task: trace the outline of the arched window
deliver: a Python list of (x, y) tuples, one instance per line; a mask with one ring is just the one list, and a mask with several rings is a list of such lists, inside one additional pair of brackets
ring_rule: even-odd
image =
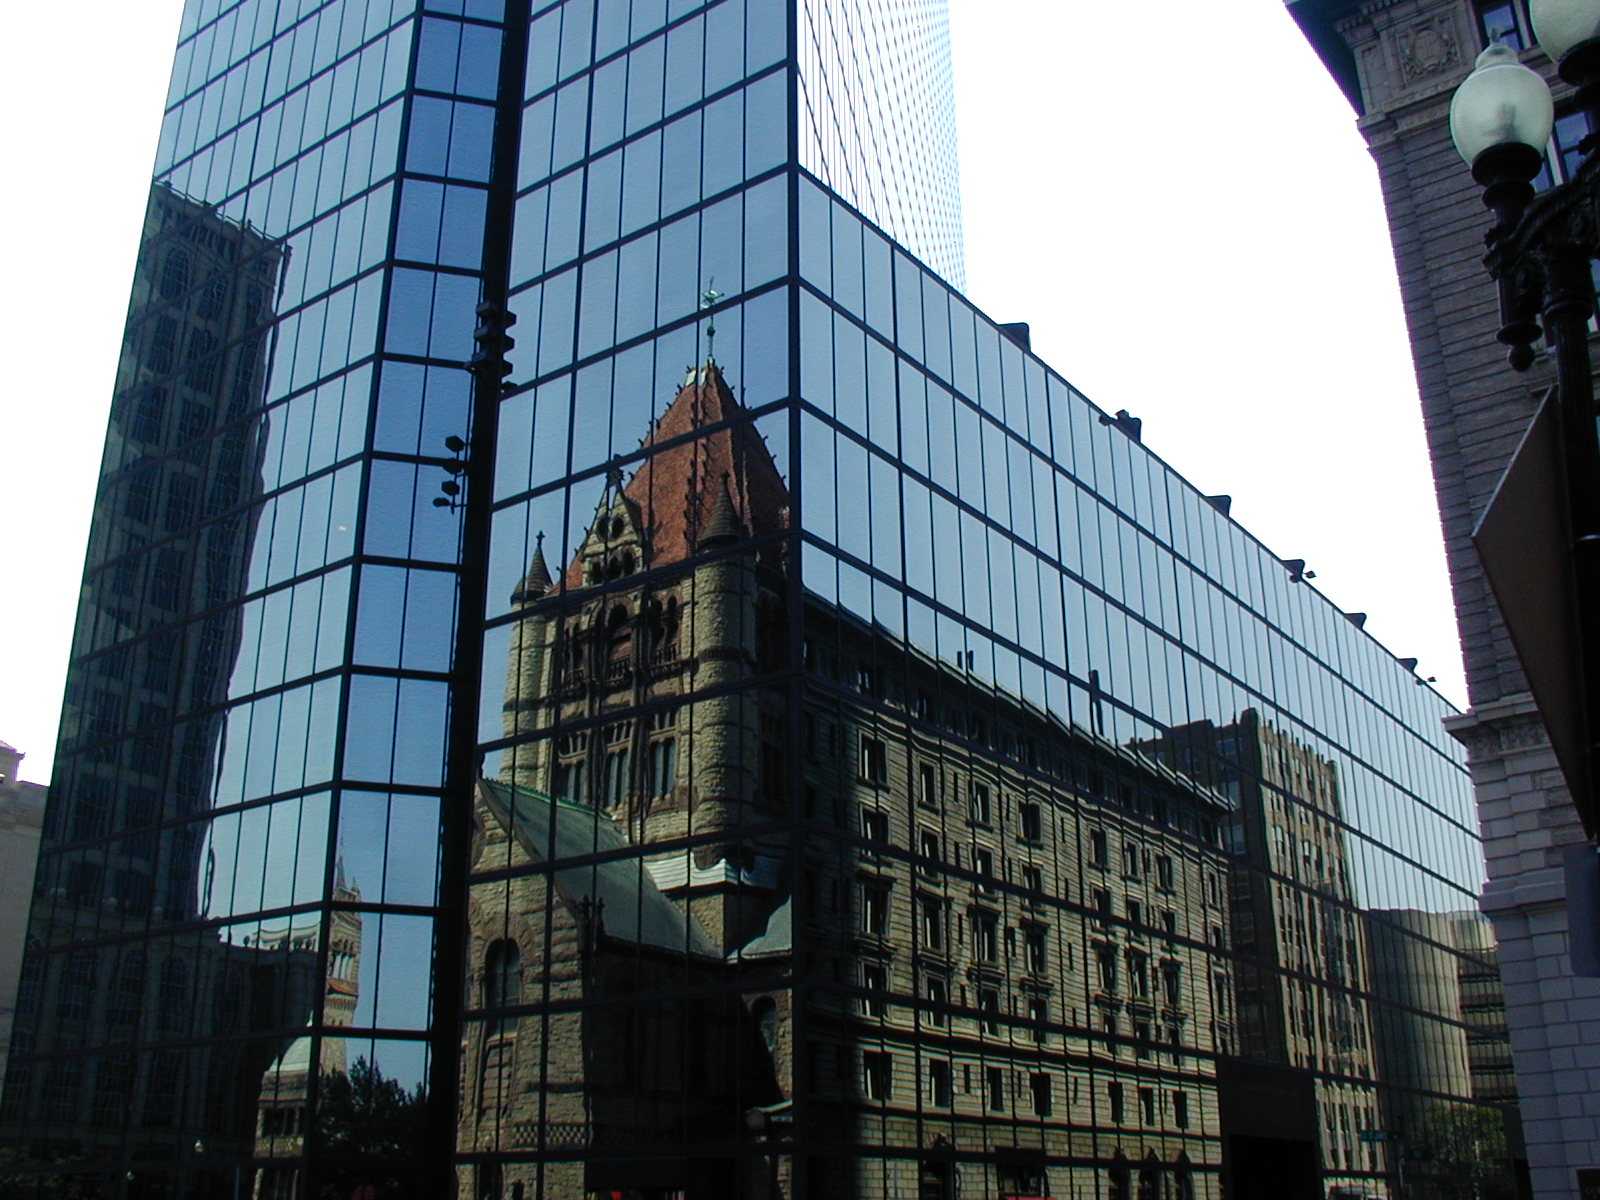
[(1128, 1162), (1119, 1150), (1114, 1156), (1109, 1174), (1109, 1200), (1131, 1200), (1131, 1174)]
[(501, 939), (490, 944), (485, 956), (483, 1004), (488, 1013), (486, 1021), (486, 1036), (494, 1036), (514, 1030), (514, 1018), (507, 1020), (500, 1015), (504, 1009), (520, 1003), (520, 952), (515, 940)]
[(1194, 1200), (1194, 1191), (1191, 1161), (1186, 1152), (1180, 1152), (1172, 1173), (1174, 1185), (1172, 1190), (1177, 1200)]
[(1161, 1200), (1160, 1185), (1162, 1171), (1160, 1163), (1153, 1152), (1149, 1152), (1143, 1161), (1139, 1175), (1138, 1200)]
[(520, 950), (513, 940), (501, 939), (492, 942), (485, 953), (483, 981), (483, 1007), (488, 1010), (485, 1020), (485, 1042), (479, 1064), (478, 1100), (481, 1111), (499, 1111), (511, 1097), (515, 1042), (502, 1036), (516, 1031), (515, 1019), (503, 1016), (504, 1009), (520, 1002)]

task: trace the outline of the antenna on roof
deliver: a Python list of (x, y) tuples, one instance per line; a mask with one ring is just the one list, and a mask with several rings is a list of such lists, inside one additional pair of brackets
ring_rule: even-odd
[[(702, 310), (707, 309), (715, 305), (720, 299), (724, 298), (724, 294), (714, 290), (714, 275), (708, 279), (707, 287), (700, 297)], [(708, 321), (707, 332), (707, 363), (714, 363), (714, 340), (716, 331), (713, 317)]]

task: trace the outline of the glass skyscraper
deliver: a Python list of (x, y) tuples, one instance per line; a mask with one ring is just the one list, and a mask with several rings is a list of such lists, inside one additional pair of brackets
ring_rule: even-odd
[(1474, 911), (1482, 866), (1461, 754), (1439, 726), (1448, 706), (1303, 579), (1141, 445), (1137, 421), (1105, 415), (959, 294), (963, 270), (947, 25), (939, 0), (241, 0), (194, 0), (182, 26), (105, 452), (0, 1120), (0, 1195), (127, 1197), (914, 1197), (1391, 1195), (1394, 1139), (1436, 1147), (1482, 1182), (1509, 1173), (1516, 1122), (1500, 1065), (1493, 947)]

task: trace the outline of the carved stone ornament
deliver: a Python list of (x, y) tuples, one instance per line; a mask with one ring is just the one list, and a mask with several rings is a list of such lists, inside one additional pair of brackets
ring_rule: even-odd
[(1469, 761), (1476, 765), (1487, 760), (1496, 759), (1514, 752), (1549, 746), (1548, 732), (1538, 715), (1518, 714), (1497, 720), (1486, 721), (1471, 728), (1456, 731), (1455, 735), (1467, 748)]
[(1455, 68), (1460, 61), (1460, 48), (1449, 17), (1436, 17), (1399, 32), (1398, 39), (1401, 67), (1406, 82), (1410, 83)]

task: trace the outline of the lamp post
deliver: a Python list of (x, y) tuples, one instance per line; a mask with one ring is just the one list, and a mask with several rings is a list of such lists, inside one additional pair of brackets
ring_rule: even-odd
[[(1572, 179), (1535, 196), (1532, 182), (1542, 167), (1554, 120), (1554, 105), (1546, 82), (1498, 43), (1485, 50), (1451, 101), (1450, 131), (1457, 150), (1468, 164), (1496, 221), (1486, 237), (1486, 266), (1499, 291), (1500, 339), (1515, 371), (1528, 370), (1541, 332), (1552, 352), (1557, 384), (1547, 432), (1542, 408), (1474, 536), (1577, 807), (1591, 839), (1600, 833), (1600, 809), (1593, 791), (1600, 774), (1600, 744), (1591, 721), (1600, 710), (1600, 459), (1588, 328), (1597, 301), (1591, 265), (1600, 255), (1600, 136), (1592, 132), (1578, 145), (1583, 159)], [(1575, 92), (1575, 105), (1588, 116), (1590, 129), (1600, 132), (1600, 0), (1530, 0), (1530, 14), (1537, 41)], [(1517, 580), (1528, 580), (1529, 556), (1507, 551), (1506, 529), (1515, 530), (1541, 502), (1551, 518), (1545, 597), (1551, 604), (1519, 604)]]

